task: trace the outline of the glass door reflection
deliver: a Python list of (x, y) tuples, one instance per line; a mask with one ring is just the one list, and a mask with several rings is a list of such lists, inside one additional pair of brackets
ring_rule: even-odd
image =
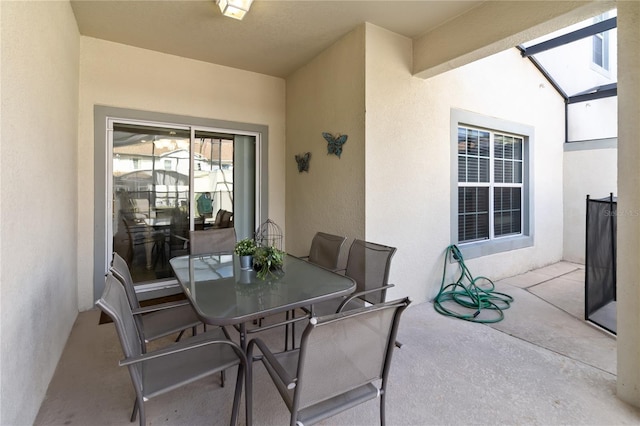
[[(150, 282), (174, 278), (168, 259), (189, 253), (189, 231), (240, 226), (242, 235), (252, 235), (255, 225), (255, 137), (248, 137), (237, 140), (238, 136), (205, 129), (149, 125), (114, 121), (112, 141), (112, 210), (113, 250), (127, 261), (134, 283)], [(234, 160), (237, 155), (242, 157), (240, 163), (242, 188), (238, 195), (241, 200), (234, 200)], [(234, 206), (242, 209), (242, 214), (234, 221)]]
[(113, 141), (113, 247), (128, 263), (134, 282), (150, 281), (171, 277), (168, 259), (174, 256), (187, 253), (187, 246), (189, 227), (190, 131), (186, 129), (167, 128), (126, 124), (114, 124)]
[(195, 229), (220, 228), (233, 227), (233, 208), (234, 204), (233, 195), (233, 167), (234, 149), (233, 136), (196, 130), (195, 134), (194, 147), (194, 203), (196, 207), (193, 211), (194, 225)]

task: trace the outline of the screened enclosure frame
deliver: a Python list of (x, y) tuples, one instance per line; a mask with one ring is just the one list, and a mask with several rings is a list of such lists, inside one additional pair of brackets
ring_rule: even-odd
[(604, 33), (617, 28), (617, 17), (612, 17), (593, 24), (530, 46), (526, 47), (522, 44), (517, 46), (521, 53), (522, 57), (529, 59), (551, 85), (562, 97), (565, 103), (565, 143), (578, 142), (583, 140), (569, 141), (569, 105), (617, 96), (617, 82), (592, 87), (575, 94), (569, 95), (558, 80), (552, 76), (552, 72), (545, 68), (535, 55), (539, 53), (563, 46), (576, 41), (599, 34)]

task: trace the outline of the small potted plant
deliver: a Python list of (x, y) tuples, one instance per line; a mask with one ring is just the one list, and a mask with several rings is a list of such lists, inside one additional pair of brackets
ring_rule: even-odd
[(236, 243), (234, 251), (240, 258), (241, 269), (251, 269), (253, 261), (253, 257), (256, 251), (256, 244), (254, 240), (249, 238), (246, 238)]
[(272, 246), (261, 246), (256, 248), (253, 259), (253, 264), (254, 268), (257, 272), (257, 277), (264, 280), (270, 276), (276, 276), (273, 272), (282, 269), (284, 258), (284, 252)]

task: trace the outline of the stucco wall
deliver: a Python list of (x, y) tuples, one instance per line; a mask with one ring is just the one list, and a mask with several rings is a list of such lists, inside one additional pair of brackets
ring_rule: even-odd
[[(533, 194), (535, 241), (534, 247), (484, 257), (467, 262), (473, 273), (499, 279), (554, 262), (562, 258), (562, 169), (564, 126), (564, 104), (560, 97), (533, 66), (513, 49), (426, 80), (412, 77), (412, 40), (371, 24), (366, 24), (344, 38), (287, 79), (287, 247), (295, 254), (306, 254), (314, 232), (321, 230), (348, 236), (347, 247), (355, 236), (398, 247), (392, 266), (390, 281), (396, 284), (389, 297), (408, 295), (420, 302), (433, 298), (439, 287), (444, 249), (450, 244), (450, 180), (450, 119), (452, 107), (535, 127)], [(323, 131), (347, 133), (349, 137), (341, 160), (326, 154), (326, 145), (319, 134)], [(312, 151), (309, 173), (298, 173), (293, 155)], [(361, 104), (366, 112), (363, 143), (358, 134)], [(362, 75), (365, 91), (357, 89)], [(351, 86), (344, 83), (347, 77), (354, 81)], [(363, 75), (361, 58), (365, 51)]]
[(640, 177), (638, 166), (640, 162), (640, 83), (638, 72), (640, 65), (640, 2), (623, 2), (618, 2), (619, 69), (618, 80), (619, 127), (618, 144), (618, 178), (617, 255), (617, 369), (618, 377), (616, 395), (623, 400), (640, 407), (640, 370), (638, 362), (638, 355), (640, 348), (640, 288), (637, 281), (640, 276), (640, 263), (638, 257), (640, 242)]
[(371, 24), (366, 25), (366, 239), (396, 246), (398, 250), (393, 261), (390, 281), (397, 284), (388, 297), (408, 295), (418, 301), (428, 300), (436, 294), (441, 281), (443, 254), (450, 241), (451, 212), (450, 207), (450, 125), (451, 109), (455, 108), (535, 127), (533, 201), (535, 234), (533, 247), (469, 260), (467, 264), (475, 275), (484, 275), (494, 279), (506, 277), (557, 261), (562, 258), (562, 185), (563, 100), (532, 65), (521, 57), (515, 48), (423, 81), (411, 76), (411, 43), (408, 39)]
[[(581, 263), (585, 263), (585, 235), (586, 213), (586, 199), (587, 193), (592, 198), (599, 198), (608, 197), (611, 192), (617, 197), (617, 148), (599, 148), (595, 144), (595, 148), (581, 150), (565, 151), (564, 156), (564, 176), (563, 180), (564, 192), (563, 230), (564, 236), (563, 240), (564, 244), (563, 256), (565, 260)], [(586, 144), (577, 142), (569, 145), (573, 146)]]
[[(364, 237), (365, 211), (364, 207), (365, 193), (364, 177), (365, 155), (364, 108), (364, 25), (357, 28), (296, 72), (287, 79), (287, 145), (285, 162), (287, 189), (286, 204), (287, 208), (286, 241), (288, 252), (298, 255), (307, 255), (314, 232), (320, 231), (353, 237)], [(327, 155), (327, 144), (321, 132), (349, 135), (341, 156)], [(299, 173), (294, 155), (311, 152), (309, 172)]]
[(1, 78), (2, 96), (0, 178), (0, 216), (1, 354), (1, 381), (2, 395), (0, 423), (4, 425), (25, 425), (33, 422), (77, 314), (76, 223), (77, 192), (76, 188), (79, 36), (73, 13), (68, 2), (0, 2), (1, 28)]
[(93, 265), (91, 254), (93, 250), (93, 214), (92, 209), (94, 198), (93, 188), (94, 182), (94, 128), (93, 117), (94, 105), (99, 105), (265, 125), (269, 126), (269, 217), (278, 223), (284, 223), (284, 193), (285, 83), (282, 79), (178, 57), (87, 37), (81, 37), (80, 50), (80, 94), (78, 166), (78, 209), (81, 213), (78, 219), (79, 281), (79, 304), (81, 311), (93, 306), (94, 298), (92, 285)]

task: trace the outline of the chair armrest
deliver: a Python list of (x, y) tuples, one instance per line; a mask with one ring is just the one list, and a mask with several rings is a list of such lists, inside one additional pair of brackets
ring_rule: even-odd
[(363, 295), (381, 291), (389, 288), (394, 287), (394, 284), (390, 284), (383, 286), (373, 289), (363, 291), (355, 293), (352, 294), (343, 301), (339, 306), (336, 312), (336, 313), (340, 313), (345, 306), (351, 301), (357, 297), (359, 297)]
[[(253, 359), (253, 351), (254, 345), (257, 345), (263, 355), (261, 359), (264, 363), (266, 361), (273, 369), (279, 377), (281, 381), (285, 384), (286, 388), (290, 390), (295, 388), (296, 384), (297, 378), (290, 376), (278, 361), (262, 340), (258, 338), (255, 338), (250, 341), (247, 348), (247, 359)], [(254, 359), (260, 359), (259, 357)]]
[(242, 364), (246, 366), (246, 357), (240, 346), (231, 340), (221, 339), (217, 334), (214, 339), (208, 340), (200, 340), (195, 342), (181, 341), (170, 346), (151, 352), (146, 353), (135, 357), (126, 358), (120, 361), (119, 362), (119, 366), (126, 366), (169, 355), (199, 348), (213, 344), (222, 344), (229, 345), (239, 357)]
[(170, 309), (182, 306), (188, 305), (191, 303), (187, 299), (182, 300), (146, 306), (131, 310), (134, 315), (139, 315), (162, 310)]

